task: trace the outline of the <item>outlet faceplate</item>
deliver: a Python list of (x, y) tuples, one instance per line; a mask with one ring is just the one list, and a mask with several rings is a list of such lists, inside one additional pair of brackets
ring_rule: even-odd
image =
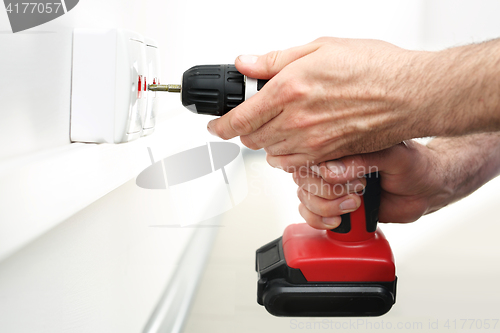
[[(160, 57), (159, 50), (157, 42), (149, 38), (145, 38), (146, 52), (147, 65), (148, 77), (148, 84), (160, 84), (159, 80), (160, 74)], [(143, 130), (142, 135), (147, 135), (151, 134), (154, 130), (158, 108), (158, 102), (157, 93), (152, 91), (147, 91), (147, 103), (146, 114), (144, 118), (143, 125)]]
[[(71, 141), (76, 142), (115, 143), (127, 142), (140, 137), (143, 133), (143, 125), (152, 123), (146, 121), (148, 114), (153, 114), (153, 110), (148, 111), (148, 94), (147, 87), (150, 76), (145, 40), (141, 35), (130, 31), (117, 29), (106, 30), (86, 29), (75, 29), (73, 36), (73, 62), (71, 116)], [(154, 126), (154, 121), (151, 130)]]

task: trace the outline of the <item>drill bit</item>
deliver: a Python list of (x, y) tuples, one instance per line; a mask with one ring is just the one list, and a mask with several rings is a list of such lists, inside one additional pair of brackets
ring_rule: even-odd
[(168, 84), (164, 85), (160, 84), (150, 84), (147, 88), (151, 91), (157, 91), (176, 92), (181, 92), (181, 85), (177, 84)]

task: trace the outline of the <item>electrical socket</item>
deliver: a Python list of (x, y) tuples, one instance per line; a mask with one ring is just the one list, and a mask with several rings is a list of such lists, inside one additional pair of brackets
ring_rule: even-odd
[[(97, 29), (75, 29), (73, 36), (73, 59), (72, 82), (71, 115), (71, 141), (76, 142), (109, 143), (120, 143), (130, 141), (152, 132), (154, 128), (154, 117), (156, 113), (156, 99), (147, 91), (148, 81), (155, 72), (159, 74), (159, 58), (157, 45), (153, 40), (148, 40), (151, 46), (147, 46), (144, 39), (140, 34), (126, 30), (114, 29), (109, 30)], [(148, 98), (153, 100), (148, 108)], [(147, 54), (154, 58), (148, 60)], [(152, 52), (146, 50), (155, 48)]]
[[(148, 78), (148, 82), (152, 84), (160, 84), (160, 55), (159, 51), (158, 44), (155, 40), (149, 38), (145, 38), (146, 51)], [(158, 103), (157, 92), (151, 91), (147, 91), (147, 105), (146, 112), (143, 123), (143, 128), (142, 135), (148, 135), (153, 133), (156, 121), (157, 114), (158, 110)]]

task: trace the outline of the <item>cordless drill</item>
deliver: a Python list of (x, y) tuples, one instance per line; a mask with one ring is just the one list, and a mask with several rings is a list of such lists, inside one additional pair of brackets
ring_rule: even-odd
[[(289, 225), (284, 231), (283, 236), (265, 245), (256, 251), (256, 270), (259, 276), (257, 292), (257, 301), (270, 313), (277, 316), (305, 316), (312, 317), (377, 316), (387, 313), (395, 302), (397, 280), (393, 255), (389, 244), (381, 230), (377, 227), (381, 188), (379, 176), (377, 172), (366, 175), (367, 184), (361, 197), (362, 204), (356, 211), (341, 216), (341, 223), (337, 228), (330, 230), (320, 230), (314, 229), (305, 223)], [(182, 104), (191, 111), (200, 114), (222, 116), (259, 91), (267, 81), (248, 78), (237, 71), (234, 65), (204, 65), (192, 67), (183, 74), (182, 85), (150, 85), (149, 89), (155, 91), (168, 91), (181, 93)]]

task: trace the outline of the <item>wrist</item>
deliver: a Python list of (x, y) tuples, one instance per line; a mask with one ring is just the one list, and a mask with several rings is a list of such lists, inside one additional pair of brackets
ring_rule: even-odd
[(432, 142), (424, 148), (427, 156), (428, 166), (426, 173), (423, 177), (427, 178), (429, 183), (428, 185), (429, 191), (427, 199), (427, 208), (424, 215), (434, 212), (446, 206), (454, 201), (455, 189), (454, 183), (449, 176), (450, 166), (453, 163), (451, 154), (449, 152), (441, 150), (439, 145), (433, 145)]
[(433, 172), (437, 174), (437, 188), (441, 188), (441, 193), (437, 192), (429, 201), (429, 213), (461, 199), (469, 195), (490, 180), (500, 174), (500, 132), (494, 133), (484, 133), (452, 138), (436, 138), (427, 145), (429, 156), (429, 160), (433, 166)]
[(415, 73), (420, 83), (417, 94), (416, 103), (418, 122), (416, 126), (421, 133), (426, 136), (458, 136), (481, 132), (500, 130), (500, 40), (452, 48), (436, 52), (426, 52), (425, 56), (418, 57), (419, 65), (414, 66), (420, 70)]
[(443, 136), (443, 126), (434, 120), (428, 119), (437, 112), (430, 111), (440, 102), (441, 98), (436, 92), (441, 90), (434, 87), (438, 84), (432, 84), (436, 80), (433, 76), (441, 76), (433, 67), (440, 67), (435, 64), (441, 56), (436, 52), (404, 50), (401, 58), (400, 66), (395, 66), (393, 93), (394, 107), (400, 114), (403, 123), (402, 130), (406, 134), (403, 140), (429, 136)]

